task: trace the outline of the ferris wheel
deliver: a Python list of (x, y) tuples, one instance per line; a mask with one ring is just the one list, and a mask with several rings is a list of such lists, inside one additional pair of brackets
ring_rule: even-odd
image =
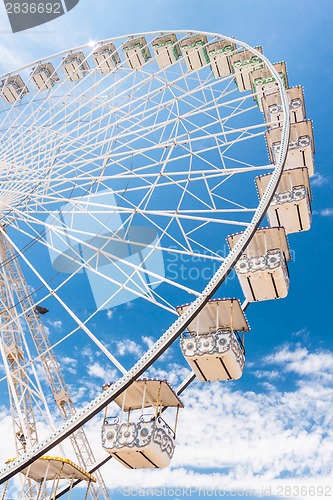
[[(311, 221), (309, 177), (314, 173), (314, 142), (311, 122), (306, 118), (302, 87), (289, 87), (286, 63), (271, 64), (260, 47), (253, 48), (233, 38), (211, 33), (175, 31), (137, 34), (78, 47), (34, 63), (1, 77), (0, 122), (1, 140), (0, 235), (1, 269), (2, 393), (7, 393), (13, 424), (17, 459), (10, 456), (0, 475), (6, 489), (9, 479), (17, 474), (21, 477), (21, 498), (50, 498), (50, 487), (55, 499), (71, 490), (77, 482), (87, 481), (87, 498), (110, 498), (99, 468), (107, 459), (96, 460), (83, 426), (107, 407), (113, 400), (121, 409), (116, 421), (104, 414), (102, 444), (107, 458), (113, 457), (129, 468), (167, 466), (173, 454), (175, 433), (160, 415), (167, 406), (182, 407), (179, 396), (196, 376), (202, 382), (240, 378), (245, 364), (244, 333), (250, 329), (243, 312), (250, 303), (287, 297), (289, 283), (287, 263), (291, 258), (286, 234), (310, 229)], [(176, 355), (190, 370), (176, 391), (149, 369), (182, 333), (181, 347)], [(87, 387), (92, 363), (110, 377), (102, 392)], [(122, 352), (138, 356), (132, 367), (118, 360)], [(40, 437), (39, 424), (43, 421), (52, 431)], [(129, 412), (141, 412), (136, 422), (129, 421)], [(233, 270), (239, 281), (224, 282)], [(154, 417), (145, 417), (145, 409), (154, 407)], [(71, 458), (65, 458), (71, 444)]]

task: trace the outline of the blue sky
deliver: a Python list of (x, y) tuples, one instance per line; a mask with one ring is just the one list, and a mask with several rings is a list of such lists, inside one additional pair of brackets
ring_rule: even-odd
[[(331, 30), (333, 10), (330, 0), (301, 0), (275, 2), (260, 0), (227, 2), (223, 0), (140, 1), (80, 0), (78, 6), (63, 17), (41, 27), (15, 34), (11, 33), (4, 9), (0, 5), (0, 70), (4, 73), (32, 61), (77, 45), (131, 33), (166, 30), (199, 30), (233, 36), (252, 45), (262, 45), (266, 56), (273, 62), (286, 60), (290, 84), (304, 86), (308, 119), (313, 119), (316, 149), (315, 164), (316, 174), (312, 182), (313, 202), (313, 224), (310, 232), (290, 236), (289, 241), (294, 257), (290, 266), (291, 288), (286, 300), (257, 303), (246, 311), (252, 329), (246, 341), (247, 364), (242, 379), (229, 384), (193, 385), (184, 395), (185, 408), (180, 419), (177, 450), (171, 469), (164, 471), (126, 471), (112, 460), (103, 470), (109, 486), (115, 485), (112, 497), (116, 500), (127, 497), (119, 489), (138, 484), (148, 488), (161, 487), (240, 489), (239, 499), (246, 489), (272, 488), (270, 498), (278, 498), (279, 488), (292, 487), (331, 486), (333, 443), (332, 420), (330, 416), (333, 391), (333, 345), (330, 322), (331, 300), (331, 263), (330, 235), (333, 228), (333, 210), (331, 161), (332, 111), (331, 90), (333, 79), (330, 63), (333, 46)], [(167, 324), (168, 315), (152, 315), (146, 324), (144, 311), (136, 310), (138, 326), (133, 334), (127, 326), (128, 306), (124, 305), (96, 319), (95, 328), (104, 334), (127, 369)], [(114, 378), (113, 368), (93, 352), (85, 340), (76, 337), (69, 349), (85, 350), (86, 372), (75, 365), (75, 355), (61, 352), (66, 379), (76, 388), (78, 378), (85, 387), (84, 398), (91, 397), (107, 377)], [(175, 386), (180, 382), (182, 373), (176, 347), (172, 348), (152, 373), (166, 375)], [(45, 321), (54, 342), (70, 326), (55, 305)], [(99, 440), (99, 421), (95, 420), (86, 430), (94, 442)], [(74, 309), (83, 311), (82, 295), (72, 297)], [(8, 428), (9, 419), (3, 406), (1, 432)], [(228, 283), (230, 293), (239, 293), (234, 281)], [(191, 498), (203, 498), (194, 490)], [(80, 491), (74, 498), (83, 498)]]

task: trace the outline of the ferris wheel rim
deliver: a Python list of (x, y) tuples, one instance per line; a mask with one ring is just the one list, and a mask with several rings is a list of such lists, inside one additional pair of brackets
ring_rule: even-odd
[(189, 35), (194, 34), (210, 36), (229, 41), (241, 45), (257, 55), (258, 55), (273, 67), (266, 57), (251, 46), (245, 42), (241, 41), (234, 37), (212, 32), (197, 30), (183, 30), (169, 29), (171, 30), (150, 31), (146, 31), (117, 36), (95, 41), (93, 41), (83, 44), (58, 52), (36, 60), (27, 64), (14, 69), (1, 75), (0, 74), (0, 79), (3, 79), (15, 73), (31, 68), (36, 65), (46, 62), (57, 57), (65, 56), (72, 52), (88, 48), (93, 49), (100, 45), (106, 44), (115, 41), (126, 40), (137, 37), (146, 36), (160, 36), (171, 33), (178, 34)]

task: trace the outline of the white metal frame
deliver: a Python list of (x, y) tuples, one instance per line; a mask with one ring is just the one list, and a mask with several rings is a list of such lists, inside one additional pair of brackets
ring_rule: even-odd
[[(173, 342), (200, 311), (221, 285), (230, 272), (258, 227), (271, 201), (281, 176), (283, 169), (288, 147), (290, 130), (289, 105), (285, 90), (279, 76), (267, 58), (243, 42), (216, 34), (197, 32), (197, 34), (207, 36), (217, 40), (221, 38), (231, 43), (235, 43), (258, 56), (263, 60), (278, 82), (279, 90), (281, 94), (282, 106), (285, 118), (282, 133), (281, 147), (271, 180), (257, 208), (252, 210), (242, 207), (238, 207), (239, 211), (255, 213), (249, 223), (240, 225), (247, 226), (242, 236), (202, 292), (194, 293), (198, 296), (185, 313), (172, 324), (169, 328), (132, 368), (128, 372), (124, 371), (118, 363), (118, 367), (125, 374), (105, 392), (101, 394), (84, 408), (64, 423), (55, 433), (29, 452), (22, 455), (19, 460), (7, 465), (2, 471), (0, 477), (1, 483), (6, 481), (63, 440), (77, 430), (120, 394), (150, 366)], [(35, 178), (31, 182), (31, 171), (20, 178), (5, 181), (3, 189), (11, 187), (11, 199), (7, 201), (11, 210), (8, 215), (8, 220), (17, 228), (16, 219), (22, 215), (22, 206), (37, 197), (40, 184), (47, 178), (48, 170), (46, 161), (43, 167), (35, 174)], [(51, 295), (59, 302), (75, 321), (94, 341), (98, 342), (89, 329), (70, 309), (30, 262), (27, 257), (6, 233), (2, 231), (2, 237), (7, 239), (25, 264), (29, 266), (33, 273), (37, 276), (48, 291), (47, 297)], [(213, 136), (214, 140), (219, 141), (223, 137), (224, 155), (232, 145), (263, 133), (258, 126), (250, 126), (235, 130), (237, 137), (233, 138), (234, 130), (225, 128), (221, 134)], [(46, 208), (60, 198), (56, 196), (57, 191), (48, 192), (49, 184), (45, 182), (45, 189), (43, 193)], [(163, 140), (161, 146), (170, 152), (161, 158), (161, 173), (170, 158), (170, 153), (173, 149), (171, 140)], [(3, 117), (7, 119), (12, 115), (14, 124), (18, 122), (19, 116), (14, 106), (4, 111)], [(233, 114), (242, 113), (241, 106), (246, 97), (231, 99), (234, 109)], [(51, 134), (52, 147), (50, 151), (51, 157), (56, 154), (58, 138), (64, 136), (57, 133)], [(93, 176), (88, 174), (82, 169), (78, 178), (86, 186), (91, 184)], [(32, 223), (38, 223), (33, 211), (29, 212), (25, 216), (29, 229), (33, 235)], [(5, 133), (5, 138), (9, 139), (3, 153), (10, 157), (14, 151), (10, 136)], [(139, 99), (132, 105), (137, 105), (137, 112), (126, 119), (131, 119), (134, 127), (137, 113), (140, 118), (142, 104)], [(252, 170), (253, 166), (242, 168), (225, 169), (226, 178), (233, 175), (238, 171)], [(72, 107), (79, 101), (80, 85), (84, 82), (84, 77), (76, 83), (78, 94), (73, 96), (71, 103)], [(55, 106), (51, 106), (47, 112), (52, 112), (52, 119), (61, 120), (62, 116)], [(149, 157), (149, 148), (143, 146), (139, 152), (154, 164), (154, 159)], [(178, 127), (176, 120), (170, 115), (164, 126)], [(85, 132), (79, 127), (80, 137), (76, 143), (80, 142), (84, 151)], [(105, 105), (101, 97), (98, 93), (95, 97), (95, 104), (101, 108)], [(140, 35), (130, 35), (127, 39), (139, 36), (156, 37), (159, 33), (147, 33)], [(188, 140), (185, 133), (177, 144), (184, 147)], [(196, 221), (203, 224), (210, 218), (194, 216)], [(213, 176), (220, 175), (212, 165), (209, 175)], [(233, 224), (238, 225), (238, 221), (221, 220), (221, 223)], [(104, 42), (115, 43), (125, 38), (121, 37)], [(22, 136), (25, 123), (21, 131), (15, 137), (16, 142)], [(71, 50), (75, 52), (88, 48), (83, 46)], [(127, 160), (132, 154), (122, 155), (122, 161)], [(104, 350), (105, 353), (116, 365), (117, 361)], [(211, 139), (211, 135), (202, 128), (201, 132)], [(149, 179), (146, 174), (138, 173), (140, 178)], [(184, 36), (184, 32), (176, 31), (170, 31), (178, 35)], [(67, 173), (63, 166), (63, 172), (59, 171), (60, 178)], [(206, 177), (201, 175), (200, 180), (207, 183)], [(186, 93), (191, 96), (192, 92), (189, 86)], [(255, 170), (270, 168), (264, 165)], [(140, 80), (134, 86), (140, 89)], [(58, 72), (61, 62), (54, 68)], [(48, 98), (52, 103), (52, 90)], [(3, 201), (3, 209), (6, 210), (6, 201)], [(190, 158), (191, 150), (184, 157)], [(32, 64), (20, 70), (30, 69)], [(74, 115), (76, 111), (70, 111), (69, 116)], [(134, 213), (128, 210), (128, 218)], [(133, 143), (138, 140), (134, 133)], [(87, 161), (92, 161), (86, 152)], [(76, 159), (71, 164), (76, 168)], [(183, 188), (184, 195), (186, 191), (186, 182)], [(66, 192), (61, 194), (61, 198), (66, 197)], [(63, 85), (61, 81), (58, 85), (58, 89)], [(154, 251), (157, 247), (153, 246), (150, 251)], [(67, 154), (68, 159), (73, 151)], [(67, 53), (59, 53), (58, 57)], [(62, 152), (64, 160), (67, 156)], [(132, 133), (128, 130), (127, 137)], [(143, 211), (144, 216), (150, 215)], [(171, 217), (166, 211), (165, 216)], [(32, 140), (30, 146), (33, 152)], [(87, 117), (83, 114), (82, 120)], [(152, 89), (151, 96), (155, 94)], [(28, 80), (25, 85), (30, 85)], [(199, 107), (196, 112), (201, 112)], [(98, 347), (103, 347), (100, 342)], [(163, 250), (163, 244), (159, 248)]]

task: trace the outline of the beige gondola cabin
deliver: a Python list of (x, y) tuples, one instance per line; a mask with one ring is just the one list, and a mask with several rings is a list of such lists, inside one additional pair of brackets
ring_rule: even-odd
[[(249, 73), (250, 80), (254, 98), (258, 105), (260, 110), (263, 111), (262, 104), (262, 98), (269, 95), (274, 93), (279, 90), (278, 81), (267, 66), (263, 64), (263, 67), (259, 69), (253, 71)], [(288, 86), (288, 79), (286, 66), (286, 62), (281, 62), (273, 64), (273, 65), (283, 83), (284, 87), (287, 88)]]
[(29, 91), (27, 87), (23, 81), (20, 75), (14, 75), (16, 76), (11, 76), (1, 81), (0, 91), (3, 96), (9, 104), (13, 103), (23, 98)]
[(85, 76), (89, 70), (89, 66), (87, 61), (83, 52), (80, 51), (75, 53), (71, 53), (63, 60), (62, 65), (70, 81), (76, 81), (81, 79), (85, 77)]
[[(133, 382), (130, 387), (114, 400), (121, 409), (120, 417), (111, 417), (105, 416), (102, 428), (102, 445), (105, 450), (126, 467), (131, 469), (150, 468), (160, 468), (168, 466), (174, 454), (176, 429), (179, 408), (184, 407), (177, 395), (165, 380), (144, 379)], [(177, 411), (175, 425), (173, 430), (160, 415), (164, 407), (176, 407)], [(110, 386), (105, 384), (102, 389), (106, 389)], [(147, 407), (151, 411), (146, 413)]]
[(116, 49), (115, 44), (111, 43), (101, 45), (93, 52), (92, 56), (95, 62), (97, 70), (102, 74), (107, 74), (113, 71), (116, 67), (121, 61)]
[(152, 47), (156, 58), (156, 61), (160, 69), (165, 69), (177, 62), (177, 61), (181, 55), (181, 53), (177, 39), (176, 34), (170, 34), (155, 38), (152, 43)]
[(226, 40), (219, 40), (219, 41), (211, 43), (207, 46), (207, 51), (210, 61), (213, 74), (216, 78), (220, 78), (228, 76), (232, 73), (232, 69), (230, 59), (230, 55), (236, 51), (236, 44)]
[[(243, 254), (236, 263), (235, 268), (241, 286), (246, 299), (250, 302), (269, 300), (287, 297), (289, 286), (289, 277), (287, 265), (287, 261), (291, 260), (288, 244), (285, 231), (283, 227), (275, 227), (273, 228), (264, 228), (257, 230), (245, 250)], [(238, 233), (228, 237), (228, 244), (232, 250), (243, 233)]]
[(43, 63), (34, 68), (31, 74), (31, 78), (39, 90), (43, 91), (44, 90), (50, 90), (60, 79), (58, 75), (55, 71), (54, 67), (51, 62)]
[[(266, 122), (269, 128), (281, 127), (283, 125), (284, 117), (282, 106), (282, 101), (280, 92), (276, 92), (268, 95), (264, 95), (261, 100), (262, 108)], [(301, 86), (287, 88), (286, 91), (289, 104), (290, 123), (296, 123), (304, 121), (306, 117), (306, 113), (303, 90)]]
[(180, 48), (185, 60), (187, 67), (189, 71), (195, 71), (210, 63), (209, 58), (207, 51), (207, 45), (208, 43), (206, 35), (196, 35), (191, 37), (186, 38), (180, 41)]
[[(289, 144), (285, 165), (285, 169), (303, 166), (307, 167), (310, 177), (314, 175), (314, 153), (315, 153), (313, 132), (312, 123), (309, 119), (304, 121), (291, 124)], [(270, 129), (266, 133), (266, 139), (270, 157), (272, 163), (276, 164), (278, 159), (281, 147), (281, 141), (282, 127)]]
[[(308, 170), (305, 166), (297, 168), (286, 170), (283, 173), (274, 196), (266, 213), (270, 227), (283, 226), (287, 234), (310, 230), (311, 224), (311, 194)], [(256, 178), (256, 182), (258, 193), (261, 200), (272, 177), (272, 174), (266, 174)]]
[[(258, 69), (262, 66), (263, 62), (258, 55), (254, 55), (252, 51), (246, 50), (242, 50), (230, 56), (230, 60), (231, 66), (235, 76), (235, 81), (240, 92), (244, 92), (251, 89), (250, 73), (254, 70)], [(262, 47), (254, 47), (258, 52), (262, 53)]]
[[(244, 339), (239, 338), (239, 332), (243, 333), (249, 331), (249, 326), (240, 305), (238, 299), (215, 299), (209, 301), (203, 308), (192, 322), (187, 326), (187, 332), (182, 333), (180, 346), (183, 355), (198, 379), (203, 382), (222, 380), (236, 380), (242, 376), (245, 360)], [(182, 315), (189, 308), (190, 304), (177, 307), (178, 314)]]
[(145, 37), (141, 37), (129, 40), (123, 45), (122, 49), (126, 59), (129, 67), (134, 70), (139, 69), (151, 58), (151, 54), (148, 46)]

